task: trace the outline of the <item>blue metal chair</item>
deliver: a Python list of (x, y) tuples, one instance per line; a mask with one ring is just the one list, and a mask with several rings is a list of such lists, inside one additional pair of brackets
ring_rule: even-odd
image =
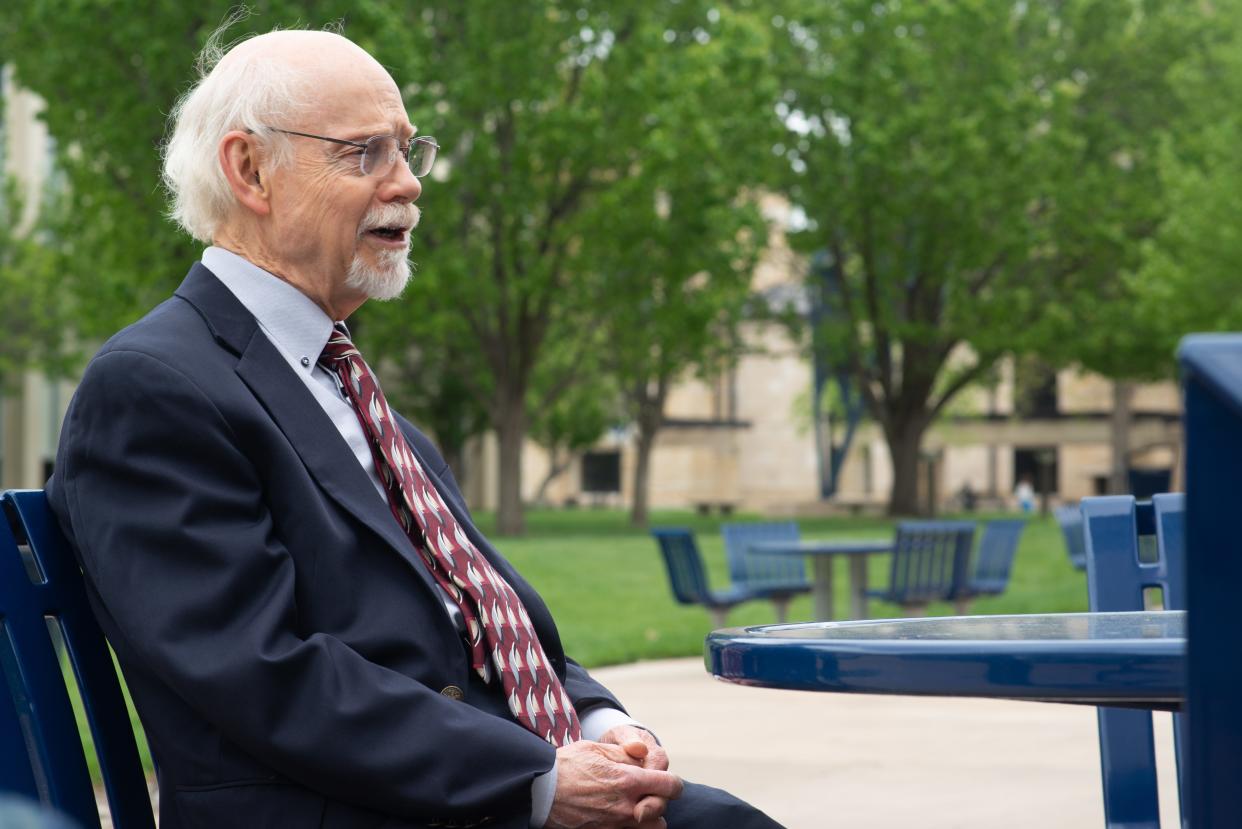
[(1186, 437), (1186, 589), (1191, 608), (1187, 619), (1188, 651), (1187, 746), (1184, 793), (1188, 788), (1188, 813), (1196, 829), (1242, 826), (1242, 708), (1239, 704), (1239, 690), (1242, 686), (1242, 662), (1235, 657), (1242, 637), (1242, 616), (1239, 612), (1238, 588), (1242, 583), (1242, 536), (1239, 532), (1238, 472), (1242, 465), (1242, 334), (1198, 334), (1184, 339), (1178, 348), (1185, 393), (1184, 433)]
[(0, 498), (6, 518), (0, 523), (0, 663), (7, 693), (0, 696), (0, 770), (0, 788), (54, 807), (86, 827), (100, 827), (96, 800), (66, 684), (66, 666), (70, 666), (84, 704), (115, 829), (155, 829), (147, 785), (110, 651), (88, 605), (81, 573), (68, 545), (54, 522), (43, 491), (8, 491)]
[(746, 601), (764, 598), (764, 593), (744, 586), (736, 585), (724, 590), (711, 590), (700, 552), (692, 532), (684, 528), (653, 528), (651, 532), (658, 542), (669, 575), (670, 585), (675, 598), (679, 603), (689, 605), (701, 605), (711, 611), (714, 627), (725, 627), (728, 610)]
[(897, 524), (888, 585), (884, 590), (868, 591), (868, 596), (897, 604), (909, 613), (925, 613), (927, 605), (934, 601), (947, 600), (960, 590), (965, 581), (976, 524), (966, 521), (908, 521)]
[(1023, 519), (997, 519), (986, 524), (973, 560), (973, 565), (966, 579), (955, 590), (949, 598), (954, 601), (957, 615), (967, 615), (971, 601), (980, 596), (1002, 594), (1007, 588), (1016, 551), (1026, 523)]
[(732, 583), (760, 591), (773, 602), (778, 623), (787, 621), (789, 603), (798, 595), (811, 592), (811, 585), (807, 579), (802, 556), (765, 555), (753, 552), (751, 545), (764, 542), (797, 542), (800, 536), (797, 523), (790, 522), (775, 522), (726, 523), (721, 527)]
[(1068, 504), (1055, 508), (1054, 513), (1063, 535), (1071, 564), (1076, 570), (1086, 570), (1086, 556), (1083, 535), (1083, 522), (1081, 510), (1078, 504)]
[[(1081, 509), (1084, 521), (1090, 609), (1094, 612), (1133, 611), (1145, 609), (1144, 590), (1154, 587), (1162, 590), (1164, 609), (1184, 610), (1186, 606), (1184, 571), (1184, 496), (1180, 494), (1156, 494), (1150, 502), (1139, 502), (1132, 496), (1083, 498)], [(1098, 720), (1106, 826), (1110, 829), (1160, 829), (1151, 713), (1144, 710), (1099, 707)], [(1180, 773), (1184, 773), (1181, 752), (1184, 713), (1173, 715)], [(1150, 547), (1154, 561), (1143, 561)], [(1185, 803), (1181, 814), (1186, 821)]]

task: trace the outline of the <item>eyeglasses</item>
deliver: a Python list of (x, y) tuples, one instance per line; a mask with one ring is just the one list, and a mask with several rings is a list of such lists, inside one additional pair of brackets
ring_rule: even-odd
[(362, 142), (357, 142), (271, 127), (266, 127), (276, 132), (315, 139), (362, 149), (360, 156), (360, 169), (363, 175), (381, 177), (387, 175), (395, 163), (399, 155), (405, 159), (414, 175), (419, 178), (426, 176), (432, 169), (439, 147), (432, 136), (418, 136), (402, 146), (395, 135), (375, 135)]

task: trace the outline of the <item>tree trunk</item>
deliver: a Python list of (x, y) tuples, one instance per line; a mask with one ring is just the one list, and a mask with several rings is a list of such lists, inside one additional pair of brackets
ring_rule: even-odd
[(1135, 387), (1133, 383), (1116, 380), (1113, 384), (1113, 409), (1111, 415), (1112, 466), (1109, 490), (1111, 494), (1124, 494), (1130, 491), (1128, 471), (1129, 471), (1130, 437), (1133, 416), (1132, 401)]
[(647, 434), (646, 429), (640, 429), (636, 444), (636, 459), (633, 498), (631, 506), (630, 522), (634, 527), (647, 528), (649, 521), (649, 487), (650, 457), (654, 442), (655, 434)]
[(894, 415), (890, 428), (886, 429), (886, 437), (892, 461), (893, 473), (893, 483), (887, 513), (892, 516), (918, 515), (918, 487), (919, 457), (921, 442), (927, 421), (920, 415)]
[(523, 507), (521, 497), (522, 469), (522, 451), (526, 433), (526, 418), (522, 395), (518, 395), (516, 403), (512, 401), (513, 394), (509, 393), (508, 401), (492, 419), (496, 425), (499, 448), (499, 462), (497, 531), (500, 536), (523, 535), (525, 531)]
[(542, 506), (546, 505), (546, 497), (547, 491), (551, 484), (567, 470), (573, 458), (573, 453), (566, 452), (563, 458), (559, 447), (554, 446), (547, 449), (549, 468), (547, 473), (538, 488), (533, 503)]
[(636, 462), (633, 497), (629, 522), (636, 527), (647, 528), (649, 521), (649, 496), (650, 458), (657, 434), (663, 423), (663, 413), (669, 386), (668, 377), (659, 377), (652, 382), (643, 381), (635, 385), (631, 392), (630, 398), (638, 429), (636, 449)]

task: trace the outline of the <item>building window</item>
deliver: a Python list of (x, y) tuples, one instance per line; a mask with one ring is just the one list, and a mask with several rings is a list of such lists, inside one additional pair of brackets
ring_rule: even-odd
[(617, 451), (594, 451), (585, 453), (581, 460), (581, 490), (585, 493), (621, 493), (621, 452)]
[(1014, 485), (1026, 479), (1038, 494), (1056, 494), (1058, 490), (1058, 455), (1056, 446), (1021, 447), (1014, 450)]

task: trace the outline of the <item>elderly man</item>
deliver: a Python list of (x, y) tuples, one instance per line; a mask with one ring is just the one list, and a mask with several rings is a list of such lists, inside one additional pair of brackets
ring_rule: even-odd
[(172, 298), (110, 340), (90, 364), (66, 419), (50, 499), (80, 557), (96, 613), (116, 650), (159, 765), (162, 827), (420, 827), (424, 826), (773, 827), (771, 819), (722, 791), (681, 783), (656, 739), (626, 716), (613, 696), (563, 653), (555, 625), (539, 596), (475, 528), (450, 470), (426, 437), (387, 406), (382, 391), (342, 322), (369, 298), (395, 298), (409, 278), (407, 258), (422, 183), (438, 150), (434, 138), (416, 136), (394, 81), (369, 55), (345, 38), (327, 32), (287, 31), (258, 36), (204, 62), (213, 67), (177, 106), (164, 166), (177, 221), (209, 246)]

